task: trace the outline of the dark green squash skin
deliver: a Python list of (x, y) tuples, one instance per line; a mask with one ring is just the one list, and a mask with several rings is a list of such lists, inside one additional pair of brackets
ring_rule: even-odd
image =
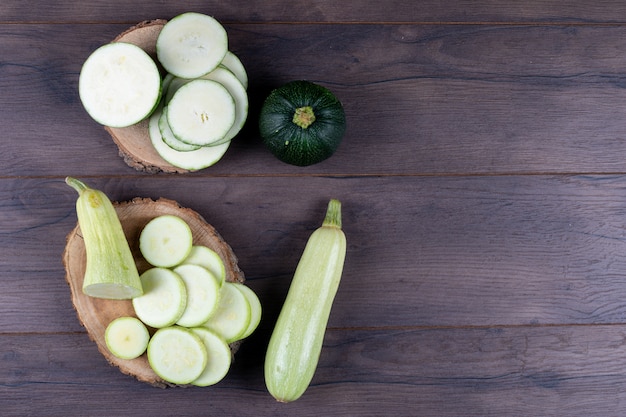
[[(337, 149), (343, 137), (346, 127), (345, 113), (339, 100), (326, 88), (308, 81), (292, 81), (279, 88), (272, 91), (263, 104), (259, 118), (259, 127), (261, 136), (266, 147), (280, 160), (286, 163), (298, 166), (308, 166), (322, 161), (330, 157)], [(293, 123), (293, 117), (297, 108), (311, 106), (316, 120), (305, 129)]]

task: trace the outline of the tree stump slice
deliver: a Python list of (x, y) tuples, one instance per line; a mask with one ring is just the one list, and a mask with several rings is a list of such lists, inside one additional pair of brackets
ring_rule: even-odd
[[(79, 320), (86, 330), (89, 336), (96, 344), (98, 349), (111, 365), (117, 366), (121, 372), (158, 387), (173, 386), (156, 375), (149, 365), (146, 354), (132, 360), (125, 360), (117, 358), (108, 351), (104, 337), (105, 330), (109, 323), (116, 318), (124, 316), (136, 316), (130, 300), (108, 300), (86, 296), (82, 290), (86, 264), (86, 251), (79, 224), (67, 235), (67, 242), (63, 256), (63, 260), (66, 271), (66, 279), (70, 287), (72, 301)], [(139, 248), (139, 236), (144, 226), (155, 217), (168, 214), (178, 216), (188, 223), (193, 233), (193, 245), (204, 245), (218, 253), (224, 262), (227, 281), (245, 283), (244, 275), (238, 266), (236, 257), (232, 249), (212, 226), (205, 221), (198, 213), (190, 209), (181, 207), (174, 201), (166, 199), (153, 200), (137, 198), (132, 201), (114, 204), (140, 274), (151, 267), (141, 255)], [(231, 345), (231, 350), (235, 353), (240, 343), (236, 342)], [(155, 329), (148, 329), (153, 333)]]

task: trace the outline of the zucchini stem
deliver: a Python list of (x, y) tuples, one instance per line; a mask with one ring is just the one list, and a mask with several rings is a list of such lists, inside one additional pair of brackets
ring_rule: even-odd
[(292, 120), (294, 124), (306, 130), (316, 119), (314, 112), (311, 106), (306, 106), (304, 107), (300, 107), (296, 109)]
[(73, 188), (80, 194), (86, 190), (88, 189), (87, 185), (81, 181), (77, 179), (68, 176), (65, 180), (66, 184), (67, 184)]
[(341, 202), (335, 199), (331, 199), (329, 202), (326, 214), (322, 226), (329, 227), (333, 227), (341, 229), (342, 225), (341, 212)]

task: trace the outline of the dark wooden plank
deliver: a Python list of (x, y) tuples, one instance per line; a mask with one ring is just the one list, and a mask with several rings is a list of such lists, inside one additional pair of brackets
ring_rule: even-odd
[[(626, 173), (626, 125), (623, 117), (626, 98), (620, 71), (626, 66), (626, 55), (614, 52), (626, 50), (626, 27), (507, 26), (337, 25), (230, 25), (232, 45), (249, 69), (251, 107), (247, 126), (221, 163), (202, 172), (208, 175), (309, 174), (457, 174), (480, 173)], [(81, 64), (91, 51), (127, 26), (123, 25), (0, 25), (0, 53), (5, 58), (1, 69), (0, 124), (4, 127), (5, 151), (0, 156), (0, 176), (58, 175), (75, 174), (96, 175), (136, 174), (124, 164), (108, 134), (87, 116), (78, 99), (77, 82)], [(345, 105), (348, 121), (347, 136), (335, 156), (324, 163), (303, 169), (278, 162), (261, 145), (256, 125), (260, 104), (272, 87), (296, 78), (307, 78), (332, 88)]]
[(4, 416), (48, 415), (53, 416), (75, 415), (78, 402), (81, 415), (137, 415), (138, 409), (143, 414), (205, 416), (209, 408), (212, 414), (234, 415), (311, 416), (317, 415), (350, 416), (400, 415), (405, 416), (538, 416), (614, 416), (626, 413), (626, 360), (623, 354), (625, 326), (613, 326), (565, 326), (457, 329), (415, 329), (370, 331), (350, 330), (331, 330), (327, 334), (318, 369), (308, 390), (300, 400), (286, 405), (275, 402), (264, 389), (262, 364), (266, 343), (253, 338), (245, 343), (226, 379), (213, 388), (161, 389), (150, 387), (122, 374), (107, 364), (84, 334), (3, 335), (0, 339), (0, 389)]
[[(625, 306), (623, 228), (626, 177), (574, 177), (530, 176), (470, 177), (297, 178), (293, 177), (207, 178), (149, 176), (106, 179), (85, 179), (120, 202), (135, 197), (170, 198), (201, 213), (232, 246), (252, 287), (258, 292), (266, 308), (265, 328), (272, 325), (308, 235), (321, 223), (328, 198), (334, 197), (344, 201), (344, 226), (349, 242), (346, 268), (331, 320), (331, 327), (408, 326), (447, 326), (591, 323), (622, 323), (626, 310)], [(59, 179), (0, 180), (0, 249), (3, 254), (0, 271), (3, 280), (0, 302), (3, 331), (80, 331), (72, 308), (61, 262), (65, 237), (75, 224), (74, 202), (76, 194)]]
[(557, 0), (532, 0), (521, 3), (513, 0), (503, 1), (494, 0), (441, 2), (434, 0), (421, 1), (417, 3), (408, 1), (394, 1), (382, 3), (374, 0), (359, 1), (357, 7), (351, 2), (337, 2), (326, 0), (317, 0), (301, 5), (285, 0), (261, 1), (255, 0), (244, 3), (192, 0), (180, 5), (176, 2), (136, 2), (110, 1), (106, 3), (90, 2), (56, 1), (48, 7), (31, 7), (17, 0), (5, 0), (0, 11), (0, 22), (48, 21), (59, 22), (106, 22), (117, 21), (127, 22), (156, 18), (169, 18), (179, 13), (191, 10), (207, 13), (228, 21), (241, 22), (414, 22), (436, 23), (443, 22), (458, 23), (477, 22), (503, 23), (538, 22), (593, 23), (622, 23), (626, 21), (626, 9), (623, 2), (615, 0), (567, 2), (567, 7)]

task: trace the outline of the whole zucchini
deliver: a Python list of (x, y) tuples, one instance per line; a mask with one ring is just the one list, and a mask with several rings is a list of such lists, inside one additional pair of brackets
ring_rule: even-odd
[(65, 181), (79, 193), (76, 205), (77, 216), (86, 251), (86, 268), (83, 286), (83, 292), (87, 295), (94, 297), (112, 299), (129, 299), (143, 294), (142, 286), (133, 256), (114, 207), (106, 195), (101, 191), (90, 188), (83, 182), (68, 176)]
[(324, 336), (333, 301), (337, 291), (342, 274), (346, 251), (346, 239), (341, 227), (341, 203), (334, 199), (329, 202), (327, 213), (322, 226), (313, 232), (308, 241), (297, 267), (285, 301), (270, 339), (264, 366), (266, 386), (271, 395), (280, 402), (289, 402), (298, 399), (308, 387), (315, 372), (321, 351)]

